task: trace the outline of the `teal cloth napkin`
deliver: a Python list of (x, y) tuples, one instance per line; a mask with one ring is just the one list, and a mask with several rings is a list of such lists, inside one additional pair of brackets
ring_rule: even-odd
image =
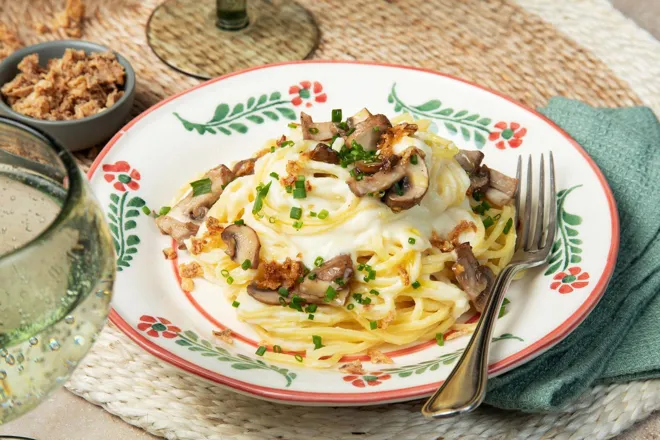
[(613, 109), (594, 108), (580, 102), (562, 98), (553, 98), (541, 112), (554, 121), (582, 145), (600, 167), (609, 183), (617, 203), (621, 227), (620, 251), (612, 279), (602, 299), (585, 321), (562, 342), (534, 360), (490, 381), (485, 403), (502, 408), (529, 411), (556, 411), (597, 383), (625, 381), (660, 377), (660, 294), (660, 257), (660, 125), (652, 110), (644, 107)]

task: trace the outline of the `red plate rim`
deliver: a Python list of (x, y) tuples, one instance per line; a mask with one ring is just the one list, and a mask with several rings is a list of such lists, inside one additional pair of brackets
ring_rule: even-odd
[[(424, 72), (452, 79), (483, 90), (514, 104), (544, 121), (562, 135), (584, 158), (595, 173), (608, 200), (612, 231), (611, 243), (607, 258), (607, 263), (600, 278), (589, 296), (579, 308), (560, 325), (541, 339), (528, 347), (490, 366), (489, 375), (501, 373), (521, 362), (537, 356), (559, 342), (579, 325), (594, 308), (604, 293), (613, 272), (619, 248), (619, 219), (613, 194), (603, 174), (587, 152), (564, 131), (552, 121), (538, 112), (498, 92), (460, 78), (428, 69), (387, 63), (356, 61), (326, 60), (304, 60), (302, 61), (284, 62), (248, 68), (209, 80), (157, 103), (126, 124), (108, 143), (93, 162), (87, 175), (90, 180), (105, 156), (127, 130), (151, 112), (177, 98), (207, 85), (249, 72), (287, 65), (310, 64), (329, 64), (368, 65)], [(116, 310), (112, 309), (108, 317), (118, 328), (141, 347), (158, 358), (185, 371), (248, 395), (278, 402), (321, 405), (328, 404), (374, 404), (410, 400), (427, 396), (434, 392), (442, 382), (438, 382), (396, 390), (359, 393), (319, 393), (304, 391), (295, 391), (259, 386), (235, 379), (203, 368), (170, 352), (149, 340), (139, 333), (124, 320)]]

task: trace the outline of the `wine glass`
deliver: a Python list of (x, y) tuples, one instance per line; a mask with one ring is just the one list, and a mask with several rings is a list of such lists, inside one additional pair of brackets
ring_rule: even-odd
[(87, 352), (105, 322), (108, 313), (115, 272), (114, 254), (110, 234), (104, 220), (103, 214), (71, 155), (50, 138), (31, 128), (5, 118), (0, 118), (0, 424), (8, 422), (35, 407), (53, 390), (64, 383)]
[(168, 65), (186, 74), (205, 79), (253, 66), (277, 62), (303, 59), (309, 55), (317, 45), (319, 33), (318, 28), (311, 14), (304, 8), (293, 0), (176, 0), (166, 0), (154, 10), (147, 24), (147, 34), (148, 42), (155, 54)]

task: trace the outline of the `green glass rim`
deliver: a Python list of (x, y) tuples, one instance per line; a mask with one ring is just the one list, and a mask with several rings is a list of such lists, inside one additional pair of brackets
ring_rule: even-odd
[(59, 228), (62, 223), (68, 218), (76, 204), (80, 201), (83, 189), (83, 184), (82, 175), (72, 155), (61, 145), (53, 138), (47, 134), (35, 128), (10, 118), (0, 116), (0, 123), (12, 127), (16, 128), (33, 136), (46, 144), (56, 155), (61, 161), (66, 173), (65, 177), (68, 183), (66, 190), (66, 196), (59, 212), (53, 221), (40, 233), (19, 247), (4, 254), (0, 255), (0, 263), (15, 257), (33, 247), (38, 245), (38, 243), (52, 236)]

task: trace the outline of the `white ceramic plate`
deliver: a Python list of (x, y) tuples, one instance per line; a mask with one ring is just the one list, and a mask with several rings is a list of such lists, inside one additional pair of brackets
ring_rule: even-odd
[[(530, 272), (509, 290), (507, 312), (498, 322), (491, 354), (490, 374), (499, 374), (532, 359), (561, 340), (583, 320), (599, 300), (612, 273), (618, 247), (619, 233), (615, 203), (605, 179), (591, 159), (570, 137), (543, 116), (499, 94), (447, 75), (406, 67), (360, 63), (312, 61), (260, 67), (221, 77), (159, 103), (131, 122), (112, 139), (94, 163), (88, 174), (95, 192), (105, 209), (115, 238), (118, 270), (111, 320), (133, 340), (160, 359), (199, 376), (253, 396), (288, 403), (327, 405), (360, 405), (409, 400), (431, 394), (448, 375), (467, 342), (466, 336), (447, 342), (442, 348), (431, 341), (390, 351), (394, 365), (364, 364), (368, 374), (350, 375), (334, 370), (323, 371), (272, 364), (255, 355), (257, 335), (249, 326), (236, 320), (235, 311), (216, 286), (199, 280), (192, 294), (181, 290), (175, 262), (163, 259), (162, 249), (171, 245), (169, 238), (161, 235), (152, 219), (144, 214), (143, 206), (158, 207), (168, 204), (176, 190), (204, 169), (250, 156), (268, 140), (287, 131), (286, 123), (298, 119), (302, 109), (318, 120), (329, 120), (332, 108), (340, 108), (349, 115), (364, 107), (391, 116), (403, 112), (434, 120), (434, 130), (463, 148), (483, 150), (488, 164), (513, 176), (518, 155), (553, 151), (558, 177), (560, 227), (551, 266)], [(211, 331), (226, 326), (234, 331), (235, 345), (226, 345), (214, 338)]]

